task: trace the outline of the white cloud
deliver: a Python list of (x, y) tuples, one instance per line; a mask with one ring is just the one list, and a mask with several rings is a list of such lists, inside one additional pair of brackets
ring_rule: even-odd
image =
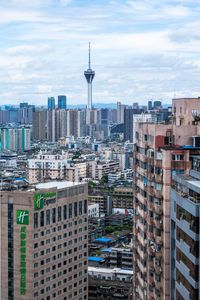
[(73, 0), (60, 0), (61, 5), (68, 5), (73, 2), (71, 1)]
[(8, 54), (21, 55), (40, 54), (45, 53), (51, 50), (53, 48), (48, 45), (37, 45), (39, 46), (31, 45), (21, 45), (13, 47), (7, 49), (5, 52)]
[(200, 45), (200, 37), (198, 29), (200, 25), (199, 18), (200, 3), (196, 1), (182, 0), (151, 0), (137, 0), (133, 1), (113, 0), (103, 4), (99, 0), (89, 1), (79, 1), (79, 7), (76, 1), (60, 0), (35, 0), (31, 1), (19, 0), (11, 0), (5, 2), (0, 11), (0, 36), (2, 43), (0, 47), (0, 97), (6, 101), (14, 99), (26, 99), (40, 104), (43, 100), (45, 104), (47, 95), (63, 93), (69, 95), (69, 103), (86, 103), (87, 86), (83, 73), (87, 65), (88, 40), (92, 42), (92, 66), (96, 72), (94, 80), (94, 101), (106, 102), (120, 100), (128, 102), (138, 101), (145, 102), (149, 97), (162, 98), (169, 101), (176, 89), (177, 94), (194, 95), (198, 94), (199, 85), (198, 81), (200, 69), (200, 56), (198, 52)]

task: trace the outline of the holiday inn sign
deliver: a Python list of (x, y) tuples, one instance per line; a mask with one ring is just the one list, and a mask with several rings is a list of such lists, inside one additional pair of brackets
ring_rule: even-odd
[(43, 208), (45, 204), (47, 205), (52, 202), (49, 200), (56, 197), (56, 192), (46, 192), (48, 193), (43, 193), (35, 194), (34, 197), (34, 209), (37, 210), (43, 209)]
[(26, 230), (27, 226), (24, 225), (29, 225), (29, 211), (27, 210), (16, 210), (16, 222), (18, 225), (22, 225), (20, 227), (20, 288), (19, 286), (20, 294), (22, 296), (26, 294), (26, 253), (27, 255), (26, 248), (26, 238), (27, 234)]
[(27, 210), (17, 210), (16, 212), (16, 216), (17, 224), (26, 225), (30, 224), (29, 223), (29, 211)]

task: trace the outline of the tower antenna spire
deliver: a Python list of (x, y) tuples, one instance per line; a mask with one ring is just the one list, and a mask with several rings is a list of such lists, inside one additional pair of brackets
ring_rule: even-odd
[(88, 85), (88, 98), (87, 109), (92, 109), (92, 82), (95, 75), (95, 71), (91, 69), (91, 54), (90, 47), (90, 43), (89, 41), (89, 46), (88, 59), (89, 57), (88, 64), (88, 68), (84, 73), (84, 75), (87, 81)]
[(91, 52), (90, 47), (90, 41), (89, 43), (89, 59), (88, 66), (90, 70), (91, 68), (91, 59), (90, 50)]

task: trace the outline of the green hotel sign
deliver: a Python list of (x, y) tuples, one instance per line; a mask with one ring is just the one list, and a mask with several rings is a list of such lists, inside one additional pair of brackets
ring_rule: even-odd
[(20, 293), (21, 295), (25, 295), (26, 293), (26, 228), (27, 227), (23, 226), (20, 231)]
[(20, 228), (20, 295), (25, 295), (26, 293), (26, 239), (27, 233), (26, 231), (27, 227), (23, 225), (29, 225), (29, 211), (27, 210), (17, 210), (16, 213), (16, 220), (17, 224), (22, 225)]
[(30, 224), (29, 223), (29, 211), (27, 210), (17, 210), (16, 212), (16, 216), (17, 224), (26, 225)]
[(55, 198), (56, 196), (56, 192), (50, 192), (46, 193), (42, 193), (36, 194), (34, 196), (34, 209), (37, 210), (43, 209), (44, 205), (47, 204), (48, 206), (49, 202), (48, 199), (51, 198)]

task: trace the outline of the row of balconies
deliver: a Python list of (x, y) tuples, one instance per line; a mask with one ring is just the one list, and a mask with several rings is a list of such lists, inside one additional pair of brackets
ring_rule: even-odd
[(137, 259), (137, 264), (139, 268), (142, 273), (145, 273), (147, 270), (146, 266), (144, 266), (141, 262), (141, 260)]
[(138, 247), (137, 250), (138, 253), (141, 259), (144, 260), (147, 258), (147, 254), (146, 251), (140, 250), (142, 249)]

